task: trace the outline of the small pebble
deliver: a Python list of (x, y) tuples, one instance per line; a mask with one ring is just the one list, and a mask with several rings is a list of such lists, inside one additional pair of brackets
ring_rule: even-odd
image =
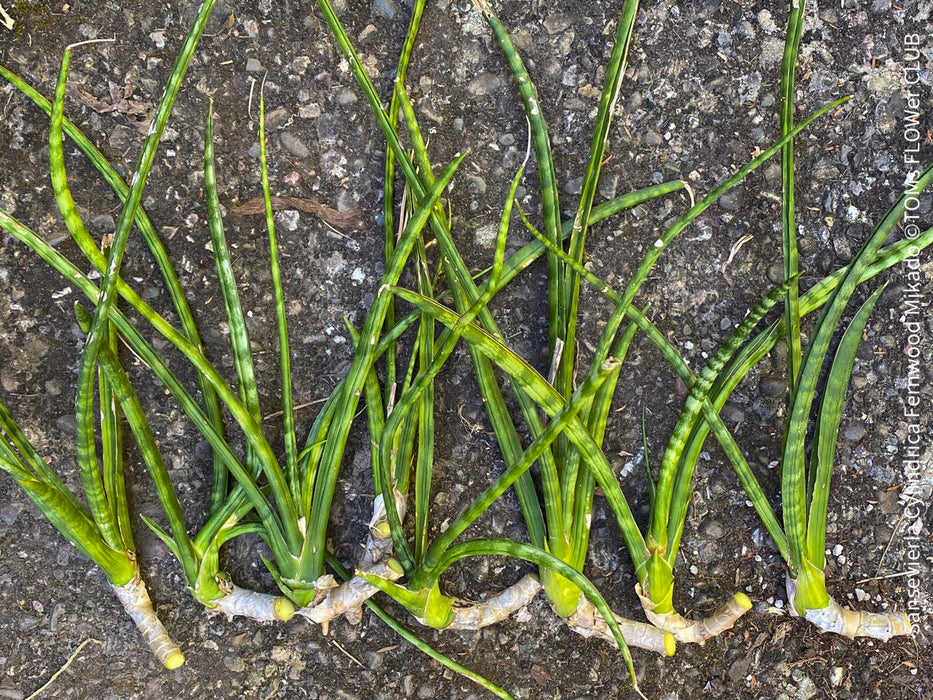
[(63, 433), (70, 436), (73, 436), (77, 434), (77, 423), (74, 414), (66, 414), (56, 419), (55, 424), (58, 429)]
[(579, 195), (582, 190), (583, 182), (583, 178), (581, 177), (568, 180), (564, 188), (566, 193), (572, 195), (572, 196)]
[(604, 199), (608, 200), (612, 199), (616, 196), (619, 182), (619, 175), (614, 173), (600, 178), (598, 186), (598, 192)]
[(706, 542), (699, 547), (696, 553), (697, 560), (702, 564), (709, 564), (719, 559), (721, 555), (718, 545), (713, 542)]
[(10, 503), (0, 508), (0, 519), (7, 525), (13, 525), (24, 508), (20, 503)]
[(483, 72), (474, 77), (467, 87), (469, 93), (476, 96), (481, 96), (495, 93), (501, 86), (501, 80), (496, 76), (492, 74)]
[(644, 137), (644, 141), (646, 145), (651, 146), (658, 146), (663, 143), (663, 139), (661, 135), (656, 131), (652, 129), (648, 129)]
[(348, 89), (340, 89), (334, 97), (334, 102), (341, 106), (346, 106), (357, 102), (357, 95), (355, 91)]
[(115, 223), (113, 217), (108, 214), (101, 214), (94, 216), (91, 220), (91, 224), (97, 231), (105, 233), (112, 233), (115, 229)]
[(49, 627), (52, 632), (57, 632), (59, 628), (59, 619), (65, 611), (65, 606), (60, 603), (55, 605), (50, 616)]
[(485, 181), (481, 176), (471, 174), (466, 176), (467, 187), (471, 194), (476, 195), (481, 195), (485, 193), (487, 189), (487, 186)]
[(708, 521), (705, 521), (700, 525), (699, 530), (703, 536), (713, 539), (721, 538), (726, 533), (723, 527), (717, 520), (712, 520)]
[(495, 224), (487, 224), (477, 227), (475, 233), (475, 240), (478, 245), (484, 247), (493, 247), (496, 243), (498, 231), (498, 226)]
[(275, 219), (277, 224), (281, 225), (283, 229), (290, 232), (297, 230), (300, 222), (300, 212), (293, 210), (283, 210), (275, 214)]
[(373, 8), (376, 12), (378, 14), (389, 20), (393, 20), (399, 12), (399, 7), (394, 0), (376, 0), (373, 4)]
[(247, 668), (244, 662), (240, 657), (229, 655), (224, 657), (223, 662), (224, 666), (230, 671), (236, 673), (242, 672)]
[(845, 440), (856, 441), (860, 440), (866, 435), (866, 429), (864, 425), (860, 423), (856, 423), (846, 427), (844, 434)]
[(740, 185), (733, 188), (720, 197), (718, 203), (721, 208), (727, 211), (736, 211), (741, 207), (744, 201), (744, 188)]
[(303, 142), (297, 137), (287, 132), (283, 132), (280, 137), (282, 146), (292, 155), (301, 159), (307, 158), (311, 152)]

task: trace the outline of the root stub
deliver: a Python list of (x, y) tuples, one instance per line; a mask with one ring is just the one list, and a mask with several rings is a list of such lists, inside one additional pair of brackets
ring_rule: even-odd
[[(640, 648), (668, 656), (673, 656), (676, 650), (676, 641), (674, 635), (653, 625), (634, 621), (614, 615), (621, 630), (623, 638), (628, 646)], [(572, 630), (585, 637), (593, 637), (603, 639), (616, 646), (616, 641), (605, 619), (585, 596), (581, 596), (575, 613), (566, 619), (568, 625)]]
[(112, 586), (116, 595), (134, 622), (155, 656), (165, 667), (171, 670), (178, 668), (184, 663), (185, 658), (179, 648), (172, 640), (154, 610), (144, 582), (138, 577), (123, 586)]
[[(353, 609), (359, 608), (368, 599), (378, 592), (377, 588), (358, 576), (355, 576), (348, 581), (325, 591), (320, 600), (309, 606), (296, 610), (295, 614), (302, 616), (316, 623), (321, 624), (329, 622)], [(367, 572), (394, 582), (402, 575), (385, 563), (380, 563), (372, 566)]]
[(636, 585), (636, 589), (645, 611), (646, 616), (654, 625), (671, 633), (678, 642), (703, 644), (706, 640), (719, 635), (732, 628), (735, 622), (752, 607), (750, 599), (743, 593), (737, 593), (709, 616), (696, 620), (689, 620), (676, 612), (664, 613), (654, 613), (654, 604), (649, 597), (644, 595), (640, 585)]
[(533, 575), (526, 575), (515, 584), (481, 602), (473, 604), (464, 604), (459, 602), (453, 607), (454, 616), (452, 622), (444, 629), (478, 630), (504, 620), (512, 614), (529, 604), (541, 589), (541, 584)]
[(257, 592), (242, 588), (230, 583), (226, 582), (223, 587), (228, 590), (227, 594), (216, 601), (208, 608), (215, 612), (223, 613), (230, 617), (237, 616), (242, 616), (259, 621), (288, 621), (293, 615), (296, 607), (287, 598)]
[[(879, 613), (853, 610), (840, 605), (830, 597), (827, 607), (805, 610), (805, 618), (823, 632), (832, 632), (851, 639), (862, 637), (885, 641), (895, 636), (911, 636), (912, 626), (907, 614), (888, 611)], [(794, 601), (795, 582), (788, 577), (787, 586), (790, 611), (796, 613)]]

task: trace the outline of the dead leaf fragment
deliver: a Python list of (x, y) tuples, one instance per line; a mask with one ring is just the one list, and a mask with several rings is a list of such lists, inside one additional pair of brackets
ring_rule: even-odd
[(531, 669), (531, 676), (540, 687), (544, 687), (551, 681), (551, 677), (548, 669), (542, 665), (534, 664)]
[(784, 623), (777, 627), (773, 635), (771, 646), (777, 646), (781, 644), (787, 633), (791, 629), (791, 624), (787, 623)]
[(100, 114), (115, 112), (125, 115), (135, 122), (136, 129), (143, 135), (147, 134), (154, 106), (151, 101), (129, 99), (135, 90), (135, 86), (131, 84), (123, 86), (110, 82), (108, 91), (111, 102), (109, 104), (99, 99), (83, 86), (79, 85), (68, 85), (70, 94), (91, 109)]
[[(347, 229), (364, 230), (365, 226), (361, 220), (361, 211), (357, 208), (353, 208), (345, 212), (341, 212), (320, 203), (314, 200), (289, 196), (276, 196), (271, 198), (273, 211), (279, 211), (292, 209), (315, 215), (326, 223), (338, 229)], [(256, 197), (230, 210), (233, 215), (252, 215), (265, 213), (265, 205), (263, 197)]]

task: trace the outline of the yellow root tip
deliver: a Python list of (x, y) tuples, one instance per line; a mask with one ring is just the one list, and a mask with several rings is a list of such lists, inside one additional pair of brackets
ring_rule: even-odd
[(386, 521), (381, 521), (373, 527), (374, 534), (383, 539), (385, 539), (391, 536), (391, 529), (389, 523)]
[(665, 652), (669, 656), (674, 656), (676, 649), (676, 640), (673, 634), (669, 633), (666, 633), (664, 639)]
[(170, 670), (174, 670), (182, 666), (186, 660), (184, 656), (180, 651), (176, 651), (169, 654), (167, 658), (164, 661), (165, 667)]
[(734, 599), (738, 606), (739, 606), (745, 610), (748, 610), (752, 608), (752, 602), (746, 594), (740, 592), (735, 594)]
[(396, 573), (400, 575), (404, 573), (404, 569), (398, 560), (394, 558), (389, 558), (386, 563), (389, 568)]
[(287, 621), (291, 619), (294, 615), (296, 607), (291, 601), (284, 597), (277, 597), (273, 604), (273, 611), (276, 618), (280, 620)]

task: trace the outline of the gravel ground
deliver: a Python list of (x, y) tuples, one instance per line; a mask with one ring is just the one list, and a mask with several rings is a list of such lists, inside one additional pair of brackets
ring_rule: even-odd
[[(256, 349), (264, 406), (275, 406), (275, 346), (269, 274), (255, 260), (265, 255), (261, 218), (232, 211), (260, 193), (256, 126), (248, 107), (252, 83), (265, 75), (272, 189), (360, 216), (361, 226), (332, 231), (314, 213), (279, 212), (298, 402), (321, 399), (347, 369), (350, 349), (342, 318), (361, 323), (381, 275), (382, 140), (321, 18), (307, 3), (219, 0), (182, 91), (144, 200), (191, 295), (210, 355), (233, 378), (205, 226), (200, 147), (209, 95), (214, 98), (221, 198)], [(23, 698), (45, 682), (84, 639), (95, 638), (43, 697), (80, 698), (479, 698), (485, 692), (430, 661), (366, 612), (361, 625), (333, 624), (329, 637), (299, 622), (276, 626), (209, 616), (185, 593), (178, 567), (151, 532), (138, 528), (139, 553), (160, 613), (189, 659), (183, 669), (167, 673), (151, 659), (96, 568), (64, 542), (19, 490), (0, 479), (0, 698)], [(933, 696), (929, 618), (914, 638), (881, 644), (828, 637), (783, 614), (783, 563), (713, 444), (700, 464), (674, 600), (684, 613), (707, 611), (738, 589), (757, 604), (732, 632), (666, 660), (635, 651), (635, 665), (650, 698), (925, 698)], [(756, 0), (661, 2), (642, 5), (598, 200), (663, 180), (683, 178), (701, 195), (775, 138), (786, 7)], [(920, 161), (931, 159), (931, 1), (834, 3), (809, 2), (798, 76), (798, 115), (845, 95), (853, 99), (798, 140), (798, 210), (804, 285), (848, 261), (904, 184), (906, 66), (920, 79)], [(865, 607), (906, 606), (910, 566), (929, 609), (932, 550), (926, 505), (906, 519), (900, 496), (908, 480), (903, 467), (910, 425), (918, 426), (928, 481), (933, 429), (929, 298), (923, 297), (920, 337), (911, 339), (901, 317), (914, 283), (905, 264), (883, 276), (890, 283), (866, 330), (843, 420), (829, 523), (829, 588), (836, 597)], [(117, 42), (79, 49), (73, 59), (67, 113), (124, 173), (130, 172), (195, 3), (50, 3), (0, 0), (17, 24), (0, 30), (0, 60), (50, 96), (63, 48), (74, 41), (116, 36)], [(457, 239), (477, 271), (489, 264), (496, 215), (524, 150), (526, 126), (501, 54), (471, 3), (430, 0), (408, 82), (435, 164), (447, 164), (458, 151), (471, 151), (450, 192)], [(720, 201), (666, 252), (640, 300), (650, 304), (654, 320), (696, 368), (780, 274), (780, 169), (773, 161)], [(75, 483), (73, 393), (81, 339), (66, 285), (9, 236), (0, 239), (0, 384), (5, 400), (69, 483)], [(575, 204), (619, 2), (503, 1), (497, 7), (536, 81), (551, 132), (565, 212)], [(604, 643), (584, 640), (565, 629), (539, 597), (527, 618), (475, 633), (422, 631), (438, 648), (523, 698), (606, 698), (631, 696), (622, 659)], [(502, 467), (464, 351), (455, 354), (439, 382), (436, 523), (450, 517)], [(683, 400), (672, 373), (646, 342), (637, 341), (621, 381), (606, 447), (639, 519), (647, 515), (639, 416), (648, 411), (650, 457), (657, 463)], [(0, 204), (78, 260), (56, 211), (48, 182), (46, 117), (16, 93), (0, 87)], [(781, 348), (749, 376), (722, 412), (769, 492), (775, 495), (784, 403)], [(620, 286), (664, 224), (684, 210), (686, 198), (671, 196), (594, 227), (588, 242), (593, 272)], [(209, 452), (141, 368), (133, 368), (191, 522), (203, 517)], [(409, 10), (406, 0), (335, 1), (378, 89), (387, 94)], [(495, 312), (516, 348), (545, 370), (544, 268), (536, 265), (497, 301)], [(587, 572), (617, 610), (636, 612), (633, 572), (607, 508), (598, 498)], [(373, 492), (366, 449), (357, 434), (335, 502), (332, 540), (345, 560), (354, 557)], [(65, 148), (76, 198), (94, 233), (109, 233), (119, 210), (114, 199), (82, 157)], [(459, 566), (444, 580), (447, 590), (468, 598), (513, 583), (526, 566), (492, 558)], [(242, 540), (226, 553), (225, 565), (239, 584), (273, 591), (257, 541)], [(151, 261), (134, 240), (123, 271), (158, 309), (169, 305)], [(510, 495), (492, 508), (474, 530), (523, 537), (516, 500)], [(919, 418), (906, 418), (910, 344), (919, 349)], [(607, 311), (606, 304), (587, 292), (582, 332), (592, 342)], [(131, 483), (136, 512), (158, 517), (156, 499), (142, 475)], [(922, 256), (920, 293), (930, 296), (931, 267)], [(533, 167), (520, 194), (535, 211)], [(914, 64), (904, 50), (915, 33), (923, 50)], [(927, 227), (933, 222), (929, 196), (918, 211)], [(314, 407), (299, 415), (302, 430), (314, 420)]]

